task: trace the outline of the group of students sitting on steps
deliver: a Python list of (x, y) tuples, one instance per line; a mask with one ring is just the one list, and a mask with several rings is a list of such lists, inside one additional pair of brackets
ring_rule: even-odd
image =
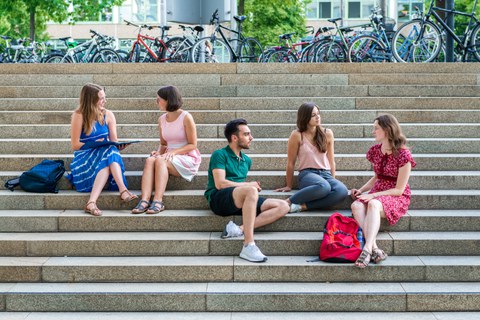
[[(254, 243), (254, 229), (272, 223), (289, 213), (329, 208), (343, 201), (348, 195), (348, 190), (344, 184), (335, 178), (334, 141), (333, 130), (322, 127), (319, 107), (313, 103), (304, 103), (298, 108), (296, 128), (288, 138), (286, 177), (286, 186), (275, 190), (279, 192), (290, 192), (293, 187), (295, 164), (298, 171), (298, 191), (285, 200), (260, 197), (261, 185), (259, 181), (247, 181), (247, 176), (253, 161), (242, 151), (249, 148), (253, 138), (246, 119), (235, 119), (226, 124), (224, 133), (229, 145), (212, 153), (209, 164), (207, 185), (205, 196), (212, 211), (219, 216), (240, 215), (244, 224), (240, 226), (231, 221), (224, 228), (221, 238), (244, 237), (244, 244), (239, 257), (252, 262), (266, 262), (267, 258)], [(389, 114), (382, 114), (374, 120), (372, 133), (377, 143), (368, 150), (366, 157), (373, 165), (374, 176), (358, 189), (351, 189), (350, 195), (354, 201), (351, 206), (353, 216), (363, 230), (365, 237), (365, 245), (354, 266), (365, 268), (370, 262), (379, 263), (387, 258), (387, 254), (377, 246), (376, 238), (379, 231), (381, 218), (385, 218), (392, 226), (407, 212), (411, 194), (408, 179), (415, 162), (406, 144), (406, 139), (396, 118)], [(124, 173), (125, 169), (120, 152), (125, 146), (108, 145), (89, 149), (88, 141), (118, 141), (115, 116), (110, 110), (105, 109), (106, 97), (104, 88), (95, 84), (86, 84), (81, 90), (79, 107), (73, 112), (71, 123), (71, 141), (74, 157), (70, 166), (71, 172), (68, 177), (77, 191), (91, 193), (84, 210), (91, 215), (100, 216), (103, 212), (97, 207), (96, 202), (105, 186), (110, 190), (120, 191), (120, 199), (125, 202), (137, 200), (137, 196), (128, 190)], [(141, 197), (138, 203), (132, 210), (133, 214), (155, 214), (165, 210), (163, 198), (169, 176), (178, 176), (190, 182), (197, 173), (201, 162), (201, 157), (197, 145), (196, 125), (191, 114), (182, 109), (183, 101), (177, 87), (168, 86), (158, 89), (156, 102), (163, 113), (158, 120), (160, 136), (159, 148), (151, 152), (145, 162), (141, 185)]]

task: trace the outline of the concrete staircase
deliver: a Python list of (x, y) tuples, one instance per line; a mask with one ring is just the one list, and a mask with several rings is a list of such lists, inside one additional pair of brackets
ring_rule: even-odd
[[(63, 159), (68, 166), (73, 156), (69, 144), (70, 116), (77, 103), (81, 86), (88, 81), (106, 86), (107, 106), (117, 117), (119, 138), (144, 140), (122, 151), (131, 190), (139, 190), (144, 160), (148, 152), (158, 146), (156, 91), (162, 85), (177, 85), (185, 97), (186, 110), (192, 113), (198, 126), (199, 146), (203, 159), (200, 175), (191, 183), (171, 178), (165, 198), (167, 211), (157, 216), (133, 216), (115, 193), (103, 192), (98, 204), (104, 211), (103, 217), (91, 217), (81, 211), (89, 195), (75, 192), (64, 178), (60, 183), (61, 191), (57, 194), (33, 194), (18, 190), (11, 192), (0, 186), (0, 309), (0, 319), (247, 319), (385, 319), (480, 319), (480, 305), (480, 69), (480, 64), (344, 64), (264, 65), (232, 64), (220, 65), (119, 64), (115, 65), (0, 65), (0, 180), (4, 181), (20, 174), (44, 158)], [(374, 143), (370, 133), (374, 117), (383, 112), (393, 113), (401, 123), (417, 163), (410, 180), (413, 192), (411, 211), (394, 227), (383, 224), (378, 244), (391, 256), (383, 263), (359, 271), (350, 264), (331, 264), (307, 261), (318, 255), (323, 226), (333, 210), (292, 214), (256, 233), (256, 241), (270, 260), (264, 264), (250, 263), (238, 258), (242, 239), (221, 240), (219, 235), (228, 219), (211, 214), (203, 196), (210, 152), (227, 144), (223, 134), (223, 125), (232, 118), (243, 117), (249, 121), (255, 140), (249, 153), (254, 161), (251, 177), (262, 181), (263, 196), (285, 198), (286, 194), (271, 191), (284, 184), (287, 138), (294, 126), (298, 106), (305, 101), (315, 101), (320, 106), (324, 125), (335, 130), (338, 176), (349, 188), (361, 186), (373, 174), (364, 152)], [(349, 216), (349, 199), (335, 209)]]

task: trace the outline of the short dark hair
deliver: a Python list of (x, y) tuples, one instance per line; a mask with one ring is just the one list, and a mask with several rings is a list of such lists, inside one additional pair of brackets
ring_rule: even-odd
[(231, 142), (231, 136), (235, 134), (235, 135), (239, 132), (239, 128), (237, 128), (241, 125), (248, 125), (247, 121), (245, 119), (239, 118), (241, 119), (236, 119), (232, 120), (226, 124), (224, 131), (224, 134), (228, 141), (229, 142)]
[(183, 101), (181, 95), (179, 91), (176, 87), (172, 86), (166, 86), (161, 88), (160, 88), (157, 93), (158, 96), (162, 99), (167, 101), (167, 104), (166, 111), (172, 112), (177, 110), (181, 108), (183, 104)]

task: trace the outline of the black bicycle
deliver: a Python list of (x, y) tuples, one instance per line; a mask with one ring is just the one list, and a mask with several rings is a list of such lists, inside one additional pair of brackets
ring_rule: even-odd
[[(480, 23), (475, 14), (475, 12), (478, 0), (474, 1), (472, 12), (468, 13), (450, 10), (434, 6), (434, 0), (432, 0), (429, 9), (426, 14), (421, 13), (417, 13), (420, 18), (416, 18), (400, 27), (395, 34), (392, 41), (392, 52), (396, 60), (400, 62), (429, 62), (435, 60), (442, 50), (443, 34), (449, 34), (456, 44), (455, 49), (460, 61), (466, 61), (469, 55), (473, 53), (476, 59), (480, 61)], [(465, 16), (470, 18), (466, 29), (464, 33), (461, 37), (457, 36), (454, 32), (439, 15), (437, 11), (444, 12), (449, 14)], [(432, 20), (432, 15), (435, 19), (436, 23)]]
[[(216, 26), (211, 36), (200, 39), (194, 45), (191, 52), (192, 62), (198, 63), (203, 62), (217, 63), (240, 62), (257, 62), (263, 50), (258, 40), (252, 37), (244, 37), (242, 33), (242, 22), (247, 18), (244, 16), (233, 16), (237, 22), (238, 26), (237, 30), (229, 29), (219, 23), (218, 8), (213, 14), (209, 24)], [(227, 38), (223, 30), (230, 32), (235, 37), (231, 39)]]

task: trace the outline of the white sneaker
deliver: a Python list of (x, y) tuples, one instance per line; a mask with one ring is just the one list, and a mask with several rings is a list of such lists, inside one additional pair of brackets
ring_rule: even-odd
[(291, 203), (289, 213), (296, 213), (301, 211), (302, 207), (300, 204), (297, 204)]
[(225, 227), (222, 233), (221, 238), (225, 239), (228, 238), (238, 237), (243, 236), (243, 233), (239, 226), (237, 225), (232, 221), (230, 221)]
[(256, 245), (255, 243), (249, 243), (248, 245), (244, 245), (242, 250), (239, 256), (241, 258), (251, 262), (264, 262), (268, 260), (268, 259), (260, 250)]

